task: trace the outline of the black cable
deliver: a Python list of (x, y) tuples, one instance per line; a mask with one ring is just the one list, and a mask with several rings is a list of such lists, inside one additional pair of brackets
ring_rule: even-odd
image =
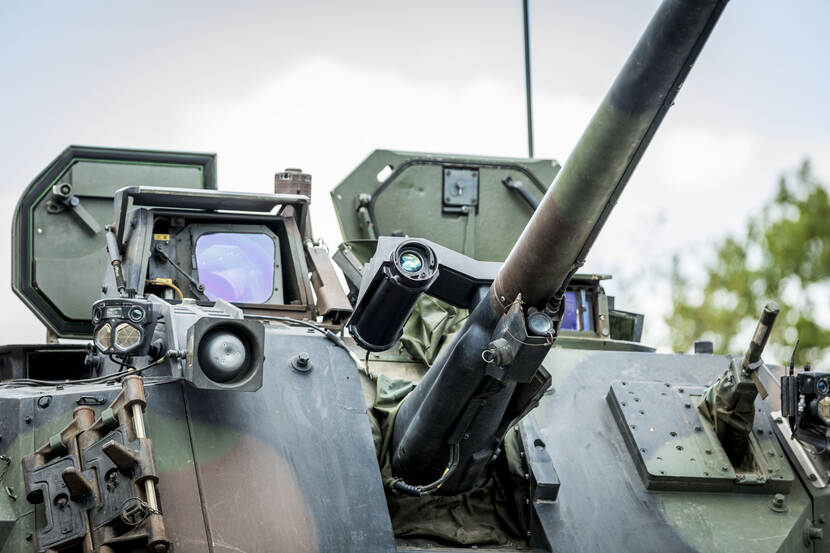
[(438, 488), (452, 476), (458, 466), (460, 458), (460, 448), (459, 443), (451, 444), (450, 461), (446, 469), (440, 478), (431, 483), (421, 486), (411, 485), (400, 479), (396, 479), (391, 482), (390, 487), (394, 490), (405, 495), (415, 496), (417, 497), (434, 493)]
[(246, 318), (254, 319), (271, 320), (284, 323), (287, 325), (300, 326), (310, 328), (324, 335), (330, 341), (344, 350), (353, 360), (358, 368), (358, 370), (374, 381), (377, 378), (368, 371), (368, 363), (363, 364), (357, 356), (348, 346), (345, 342), (342, 337), (323, 327), (307, 321), (295, 319), (288, 317), (251, 314), (245, 314)]
[(60, 381), (55, 381), (32, 379), (15, 379), (4, 382), (0, 382), (0, 387), (5, 387), (13, 385), (24, 386), (61, 386), (83, 384), (95, 384), (110, 381), (116, 381), (126, 376), (134, 374), (139, 374), (149, 369), (158, 365), (168, 358), (166, 354), (157, 360), (142, 368), (132, 368), (126, 371), (113, 374), (90, 378), (74, 380)]
[(288, 317), (251, 314), (246, 314), (245, 317), (249, 318), (267, 320), (271, 320), (284, 323), (288, 325), (301, 326), (313, 329), (322, 334), (328, 339), (337, 345), (349, 351), (351, 351), (345, 343), (342, 338), (330, 330), (316, 324), (307, 321), (295, 319)]
[[(818, 448), (816, 444), (812, 444), (808, 442), (802, 441), (796, 433), (795, 439), (802, 445), (803, 448), (809, 453), (815, 456), (821, 455), (827, 451), (830, 446), (830, 441), (825, 434), (821, 436), (825, 438), (825, 445), (820, 449), (812, 449), (813, 445), (814, 445)], [(820, 434), (817, 431), (816, 434)]]
[(122, 361), (117, 359), (117, 354), (109, 354), (108, 356), (112, 362), (118, 364), (119, 368), (118, 372), (120, 373), (124, 371), (126, 366), (130, 370), (135, 370), (135, 367), (126, 362), (126, 358), (123, 356), (121, 356)]

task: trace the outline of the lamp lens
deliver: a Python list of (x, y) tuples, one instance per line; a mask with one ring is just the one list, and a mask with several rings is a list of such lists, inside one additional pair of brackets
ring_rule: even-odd
[(114, 343), (117, 348), (123, 351), (131, 349), (140, 343), (141, 339), (141, 332), (137, 327), (125, 322), (116, 325)]
[(95, 343), (98, 348), (103, 351), (109, 349), (111, 346), (111, 336), (112, 332), (109, 324), (104, 324), (96, 331), (95, 336)]

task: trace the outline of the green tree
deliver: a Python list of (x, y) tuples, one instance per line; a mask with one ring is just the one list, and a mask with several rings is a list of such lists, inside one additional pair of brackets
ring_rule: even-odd
[(817, 320), (816, 314), (823, 312), (825, 323), (830, 317), (830, 202), (827, 189), (813, 174), (809, 161), (805, 160), (795, 172), (781, 175), (776, 196), (763, 207), (760, 215), (752, 218), (743, 236), (729, 236), (716, 244), (714, 259), (705, 266), (705, 278), (702, 290), (692, 286), (679, 258), (675, 256), (672, 273), (673, 312), (666, 320), (672, 330), (674, 350), (687, 350), (696, 339), (711, 339), (717, 353), (742, 352), (748, 344), (736, 339), (751, 332), (764, 304), (773, 299), (782, 307), (765, 356), (769, 362), (785, 363), (796, 339), (800, 340), (798, 364), (816, 362), (830, 353), (830, 330)]

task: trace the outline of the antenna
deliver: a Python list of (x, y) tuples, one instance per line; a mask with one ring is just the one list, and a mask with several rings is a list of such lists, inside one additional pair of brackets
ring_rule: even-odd
[(790, 362), (789, 369), (789, 375), (792, 376), (794, 375), (794, 369), (796, 353), (799, 345), (800, 339), (797, 339), (793, 350)]
[(525, 83), (526, 95), (527, 128), (528, 144), (528, 158), (534, 158), (533, 128), (532, 117), (531, 73), (530, 47), (529, 28), (528, 5), (529, 0), (522, 0), (523, 4), (524, 42)]

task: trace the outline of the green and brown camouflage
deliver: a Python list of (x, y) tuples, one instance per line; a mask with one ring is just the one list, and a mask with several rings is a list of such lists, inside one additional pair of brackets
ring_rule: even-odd
[[(0, 553), (53, 551), (117, 553), (319, 551), (594, 551), (830, 552), (824, 529), (830, 515), (827, 453), (799, 443), (776, 393), (757, 398), (757, 387), (774, 390), (785, 370), (759, 361), (765, 340), (758, 332), (746, 356), (659, 354), (639, 342), (643, 316), (617, 309), (600, 284), (604, 275), (575, 275), (725, 4), (718, 1), (665, 0), (562, 171), (554, 161), (376, 151), (332, 193), (345, 241), (337, 257), (352, 293), (349, 302), (308, 222), (311, 176), (292, 168), (276, 174), (274, 195), (217, 192), (213, 155), (70, 147), (23, 191), (13, 224), (13, 289), (55, 336), (92, 340), (91, 344), (54, 343), (0, 347)], [(393, 348), (368, 352), (342, 332), (350, 311), (360, 303), (374, 251), (410, 240), (430, 246), (448, 272), (479, 279), (478, 305), (447, 302), (448, 291), (421, 296)], [(513, 400), (526, 381), (509, 382), (517, 361), (473, 366), (451, 355), (462, 346), (484, 361), (518, 351), (465, 338), (471, 327), (528, 320), (539, 312), (557, 322), (540, 358), (521, 361), (544, 379), (526, 396)], [(462, 410), (472, 381), (507, 390), (507, 408), (521, 407), (514, 421), (495, 400), (462, 421), (447, 413)], [(446, 465), (447, 431), (463, 424), (460, 476), (427, 486)], [(270, 266), (263, 277), (252, 265), (238, 277), (228, 272), (247, 263), (239, 238), (264, 247)], [(719, 399), (727, 410), (740, 402), (742, 456), (716, 413)], [(398, 423), (421, 421), (408, 464), (402, 460)], [(218, 267), (199, 245), (203, 236), (222, 237)], [(747, 390), (736, 397), (721, 385), (731, 376)], [(264, 282), (269, 288), (257, 296), (245, 286)], [(438, 378), (441, 371), (470, 378)]]

